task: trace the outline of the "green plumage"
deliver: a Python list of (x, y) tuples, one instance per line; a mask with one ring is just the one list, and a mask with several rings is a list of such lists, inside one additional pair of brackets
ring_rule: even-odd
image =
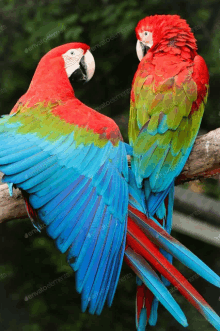
[[(47, 141), (53, 142), (65, 135), (68, 135), (74, 132), (74, 139), (76, 143), (76, 147), (83, 143), (86, 147), (86, 145), (93, 144), (98, 147), (103, 147), (107, 144), (109, 140), (104, 138), (100, 139), (99, 134), (95, 133), (91, 130), (71, 123), (68, 123), (57, 116), (53, 114), (54, 104), (50, 103), (46, 105), (40, 103), (35, 106), (37, 107), (28, 108), (28, 104), (20, 106), (16, 114), (8, 115), (7, 120), (7, 125), (13, 125), (17, 127), (16, 132), (22, 134), (34, 133), (40, 138), (46, 138)], [(4, 120), (1, 120), (0, 125), (0, 132), (3, 132), (5, 129), (4, 124)]]
[(197, 86), (192, 77), (190, 71), (185, 75), (185, 79), (181, 84), (177, 81), (178, 76), (173, 77), (166, 80), (159, 84), (152, 80), (152, 76), (136, 78), (133, 88), (135, 102), (131, 101), (130, 117), (129, 124), (129, 133), (130, 143), (133, 147), (134, 151), (134, 156), (132, 160), (136, 176), (139, 186), (141, 186), (143, 178), (149, 177), (152, 191), (157, 192), (166, 189), (170, 184), (175, 176), (179, 174), (190, 152), (199, 129), (204, 109), (204, 103), (202, 102), (197, 111), (191, 112), (193, 103), (197, 98)]

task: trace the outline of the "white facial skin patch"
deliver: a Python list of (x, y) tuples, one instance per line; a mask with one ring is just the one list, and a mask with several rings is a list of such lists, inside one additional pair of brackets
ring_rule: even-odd
[(65, 68), (68, 78), (73, 74), (73, 72), (80, 68), (80, 60), (81, 62), (83, 55), (84, 57), (84, 61), (83, 61), (85, 68), (84, 68), (86, 72), (87, 76), (87, 81), (89, 81), (92, 77), (95, 71), (95, 62), (94, 58), (92, 54), (88, 49), (84, 55), (84, 51), (80, 48), (76, 48), (78, 49), (71, 49), (69, 50), (64, 54), (62, 56), (64, 60), (65, 64)]
[(148, 47), (152, 47), (153, 43), (153, 37), (151, 32), (145, 31), (141, 33), (139, 33), (139, 35), (141, 39), (139, 40), (137, 40), (136, 49), (137, 54), (139, 61), (141, 61), (145, 54), (144, 55), (143, 48), (144, 46)]
[(66, 52), (66, 53), (61, 56), (63, 57), (65, 64), (65, 68), (67, 73), (68, 79), (72, 74), (72, 73), (80, 67), (79, 62), (80, 64), (81, 58), (82, 58), (84, 54), (83, 55), (83, 50), (80, 48), (76, 49), (71, 49)]
[(139, 33), (140, 39), (140, 40), (145, 46), (152, 47), (153, 43), (153, 36), (152, 32), (146, 31), (141, 32), (143, 33)]

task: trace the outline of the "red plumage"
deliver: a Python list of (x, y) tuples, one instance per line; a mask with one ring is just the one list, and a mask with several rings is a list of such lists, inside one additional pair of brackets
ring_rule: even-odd
[(27, 91), (18, 101), (15, 105), (11, 112), (12, 113), (16, 112), (18, 107), (19, 106), (28, 102), (28, 107), (33, 107), (39, 102), (44, 102), (46, 106), (48, 102), (54, 103), (52, 102), (62, 101), (64, 102), (75, 97), (73, 89), (70, 82), (64, 69), (64, 61), (62, 55), (67, 51), (72, 48), (79, 48), (83, 49), (84, 53), (91, 48), (83, 43), (76, 43), (74, 42), (59, 46), (53, 49), (43, 56), (38, 65), (32, 79), (29, 87)]
[[(204, 102), (207, 95), (209, 79), (209, 73), (204, 59), (198, 55), (196, 41), (190, 27), (185, 20), (176, 15), (154, 15), (142, 19), (137, 25), (135, 30), (137, 38), (141, 45), (149, 48), (140, 63), (133, 79), (131, 94), (131, 101), (135, 105), (138, 99), (139, 89), (147, 89), (150, 85), (154, 92), (158, 93), (151, 105), (151, 110), (158, 105), (164, 96), (164, 92), (173, 91), (174, 84), (178, 88), (183, 88), (183, 84), (186, 84), (193, 94), (193, 88), (192, 80), (196, 83), (196, 90), (197, 96), (196, 100), (189, 104), (191, 108), (189, 117), (200, 108), (201, 103)], [(127, 245), (139, 254), (143, 256), (166, 278), (175, 286), (177, 286), (182, 294), (198, 309), (202, 312), (196, 301), (192, 299), (193, 295), (205, 305), (208, 305), (204, 300), (192, 287), (189, 283), (186, 283), (184, 278), (169, 262), (160, 252), (158, 247), (146, 238), (135, 222), (128, 217), (128, 226)], [(138, 319), (146, 288), (143, 284), (143, 287), (137, 289), (137, 301)], [(152, 301), (152, 293), (150, 292), (148, 303), (151, 309)], [(177, 278), (179, 283), (186, 284), (186, 288), (182, 287), (176, 283)], [(160, 220), (155, 214), (154, 216), (162, 225), (165, 220)], [(191, 291), (192, 295), (187, 294), (187, 289)], [(141, 219), (145, 215), (139, 215)], [(167, 208), (167, 202), (165, 201), (166, 210)], [(146, 314), (149, 314), (149, 307)], [(174, 278), (172, 280), (172, 273)]]
[[(158, 247), (149, 240), (143, 233), (130, 217), (128, 218), (127, 241), (127, 245), (131, 247), (134, 251), (142, 256), (154, 266), (157, 271), (158, 271), (173, 284), (188, 301), (193, 305), (203, 314), (197, 302), (198, 299), (203, 305), (205, 305), (213, 310), (203, 298), (177, 269), (160, 253)], [(143, 220), (146, 216), (144, 214), (140, 215), (140, 213), (136, 212)]]
[(91, 48), (83, 43), (69, 43), (55, 48), (50, 51), (42, 58), (37, 67), (27, 92), (18, 100), (11, 112), (11, 114), (16, 112), (20, 106), (27, 104), (28, 108), (36, 107), (38, 103), (42, 103), (46, 106), (50, 103), (55, 108), (51, 111), (55, 116), (59, 116), (59, 118), (67, 123), (76, 125), (80, 127), (87, 128), (100, 135), (100, 139), (108, 139), (115, 145), (119, 140), (123, 140), (118, 127), (112, 119), (102, 114), (87, 106), (75, 97), (73, 88), (64, 69), (64, 60), (62, 56), (65, 52), (72, 48), (74, 49), (79, 48), (83, 49), (84, 53)]
[[(140, 40), (140, 33), (147, 30), (147, 31), (152, 32), (154, 44), (148, 51), (142, 62), (139, 65), (138, 69), (134, 77), (133, 82), (134, 82), (137, 76), (142, 77), (142, 76), (149, 77), (145, 82), (146, 86), (150, 84), (150, 80), (155, 80), (155, 90), (164, 81), (171, 77), (177, 76), (176, 82), (179, 87), (184, 82), (190, 70), (192, 73), (192, 77), (197, 86), (197, 100), (192, 105), (191, 114), (199, 108), (199, 106), (204, 99), (207, 92), (207, 86), (209, 82), (209, 73), (205, 62), (203, 58), (197, 54), (197, 49), (196, 40), (187, 22), (178, 15), (153, 15), (140, 20), (135, 30), (137, 38)], [(133, 90), (131, 96), (134, 101)]]

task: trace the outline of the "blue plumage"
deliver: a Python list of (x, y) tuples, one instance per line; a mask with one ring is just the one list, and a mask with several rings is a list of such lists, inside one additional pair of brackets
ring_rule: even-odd
[(81, 196), (78, 203), (77, 213), (71, 204), (66, 209), (68, 214), (69, 214), (68, 218), (73, 221), (71, 221), (71, 222), (59, 236), (56, 243), (61, 252), (64, 253), (70, 246), (75, 236), (74, 228), (76, 224), (80, 220), (83, 215), (86, 209), (88, 214), (89, 213), (88, 204), (90, 204), (92, 208), (93, 202), (96, 197), (95, 189), (91, 187), (85, 195), (84, 193), (82, 198)]
[(156, 296), (155, 298), (154, 296), (151, 308), (151, 315), (150, 313), (149, 321), (148, 321), (150, 326), (155, 326), (157, 322), (158, 314), (158, 309), (159, 301)]
[(187, 321), (185, 316), (181, 309), (157, 275), (150, 266), (141, 256), (137, 254), (130, 248), (128, 248), (125, 253), (128, 260), (132, 262), (132, 267), (135, 271), (138, 276), (165, 307), (174, 317), (178, 322), (184, 326), (188, 326)]
[[(120, 270), (122, 266), (123, 259), (125, 247), (126, 239), (126, 228), (123, 228), (123, 226), (121, 223), (118, 233), (120, 233), (120, 236), (117, 236), (118, 238), (117, 246), (118, 248), (117, 254), (115, 254), (114, 265), (114, 270), (112, 276), (112, 281), (109, 285), (110, 289), (108, 293), (108, 306), (110, 307), (112, 304), (114, 297), (120, 274)], [(121, 245), (120, 244), (121, 241)]]
[[(71, 175), (71, 169), (69, 169), (63, 172), (63, 174), (59, 176), (57, 169), (58, 164), (56, 164), (43, 172), (43, 173), (39, 174), (39, 176), (43, 176), (44, 177), (36, 178), (37, 176), (34, 177), (34, 182), (31, 184), (35, 185), (26, 191), (29, 193), (31, 193), (36, 195), (40, 197), (46, 195), (46, 194), (51, 192), (51, 190), (60, 185), (63, 185), (69, 181), (70, 176), (73, 178)], [(21, 184), (19, 184), (22, 189), (24, 187), (21, 187)], [(47, 173), (48, 170), (48, 175)]]
[[(76, 287), (78, 292), (82, 292), (82, 307), (84, 311), (88, 306), (91, 313), (100, 313), (109, 294), (108, 300), (112, 301), (120, 272), (124, 253), (128, 203), (127, 176), (128, 178), (127, 162), (121, 161), (127, 157), (124, 144), (120, 141), (116, 147), (109, 141), (102, 148), (96, 146), (92, 143), (87, 145), (77, 143), (74, 139), (74, 132), (65, 136), (60, 136), (53, 142), (49, 141), (50, 133), (44, 139), (30, 133), (23, 135), (16, 133), (16, 128), (22, 126), (18, 123), (12, 127), (7, 127), (8, 132), (0, 133), (4, 143), (3, 148), (0, 148), (0, 168), (5, 174), (3, 181), (14, 184), (29, 193), (29, 203), (37, 212), (38, 216), (43, 223), (47, 225), (47, 232), (56, 242), (58, 249), (62, 252), (68, 252), (68, 260), (70, 265), (76, 272)], [(115, 193), (112, 200), (112, 191), (115, 187)], [(16, 141), (20, 142), (15, 149), (14, 146)], [(6, 126), (8, 119), (4, 119)]]
[(50, 182), (53, 178), (54, 174), (57, 176), (59, 165), (55, 163), (48, 167), (48, 168), (37, 175), (23, 182), (19, 183), (19, 187), (24, 190), (25, 190), (29, 193), (32, 193), (37, 191), (39, 186), (47, 182), (47, 186), (49, 184), (48, 181)]
[(139, 322), (137, 327), (137, 331), (145, 331), (147, 322), (147, 312), (146, 308), (142, 308), (140, 313)]

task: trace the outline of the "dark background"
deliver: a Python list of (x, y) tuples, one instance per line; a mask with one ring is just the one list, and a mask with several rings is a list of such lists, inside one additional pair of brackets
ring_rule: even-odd
[[(0, 89), (0, 114), (8, 114), (19, 97), (26, 92), (38, 62), (43, 55), (52, 48), (67, 42), (80, 41), (90, 45), (96, 62), (96, 72), (90, 83), (76, 90), (76, 96), (86, 104), (115, 119), (119, 125), (126, 141), (129, 109), (129, 89), (138, 64), (136, 53), (136, 40), (134, 29), (138, 21), (146, 16), (154, 14), (178, 14), (189, 23), (198, 41), (198, 53), (204, 57), (210, 71), (210, 92), (202, 124), (203, 131), (209, 131), (220, 126), (220, 83), (220, 2), (216, 0), (193, 0), (189, 1), (179, 0), (153, 0), (143, 1), (139, 0), (89, 1), (81, 0), (77, 2), (69, 0), (57, 1), (8, 1), (0, 0), (0, 68), (1, 72)], [(60, 331), (95, 330), (135, 330), (134, 316), (135, 288), (135, 277), (128, 267), (124, 266), (116, 295), (111, 309), (105, 308), (99, 317), (80, 313), (80, 296), (75, 292), (74, 276), (63, 255), (56, 250), (52, 240), (47, 237), (44, 228), (41, 234), (33, 232), (31, 222), (22, 220), (11, 222), (0, 226), (0, 331), (22, 330), (27, 331), (56, 330)], [(220, 274), (220, 248), (215, 247), (173, 232), (175, 236), (219, 274)], [(190, 304), (176, 292), (172, 293), (186, 314), (189, 324), (188, 330), (210, 331), (214, 329)], [(196, 278), (192, 283), (216, 311), (220, 314), (220, 291), (200, 278)], [(160, 306), (158, 323), (155, 328), (149, 327), (149, 330), (165, 331), (184, 330), (165, 309)], [(199, 183), (194, 183), (192, 188), (216, 199), (220, 199), (219, 179), (212, 179)], [(55, 285), (27, 301), (27, 296), (54, 281)], [(176, 265), (188, 279), (195, 274), (175, 261)], [(68, 277), (58, 282), (58, 279), (67, 273)]]

